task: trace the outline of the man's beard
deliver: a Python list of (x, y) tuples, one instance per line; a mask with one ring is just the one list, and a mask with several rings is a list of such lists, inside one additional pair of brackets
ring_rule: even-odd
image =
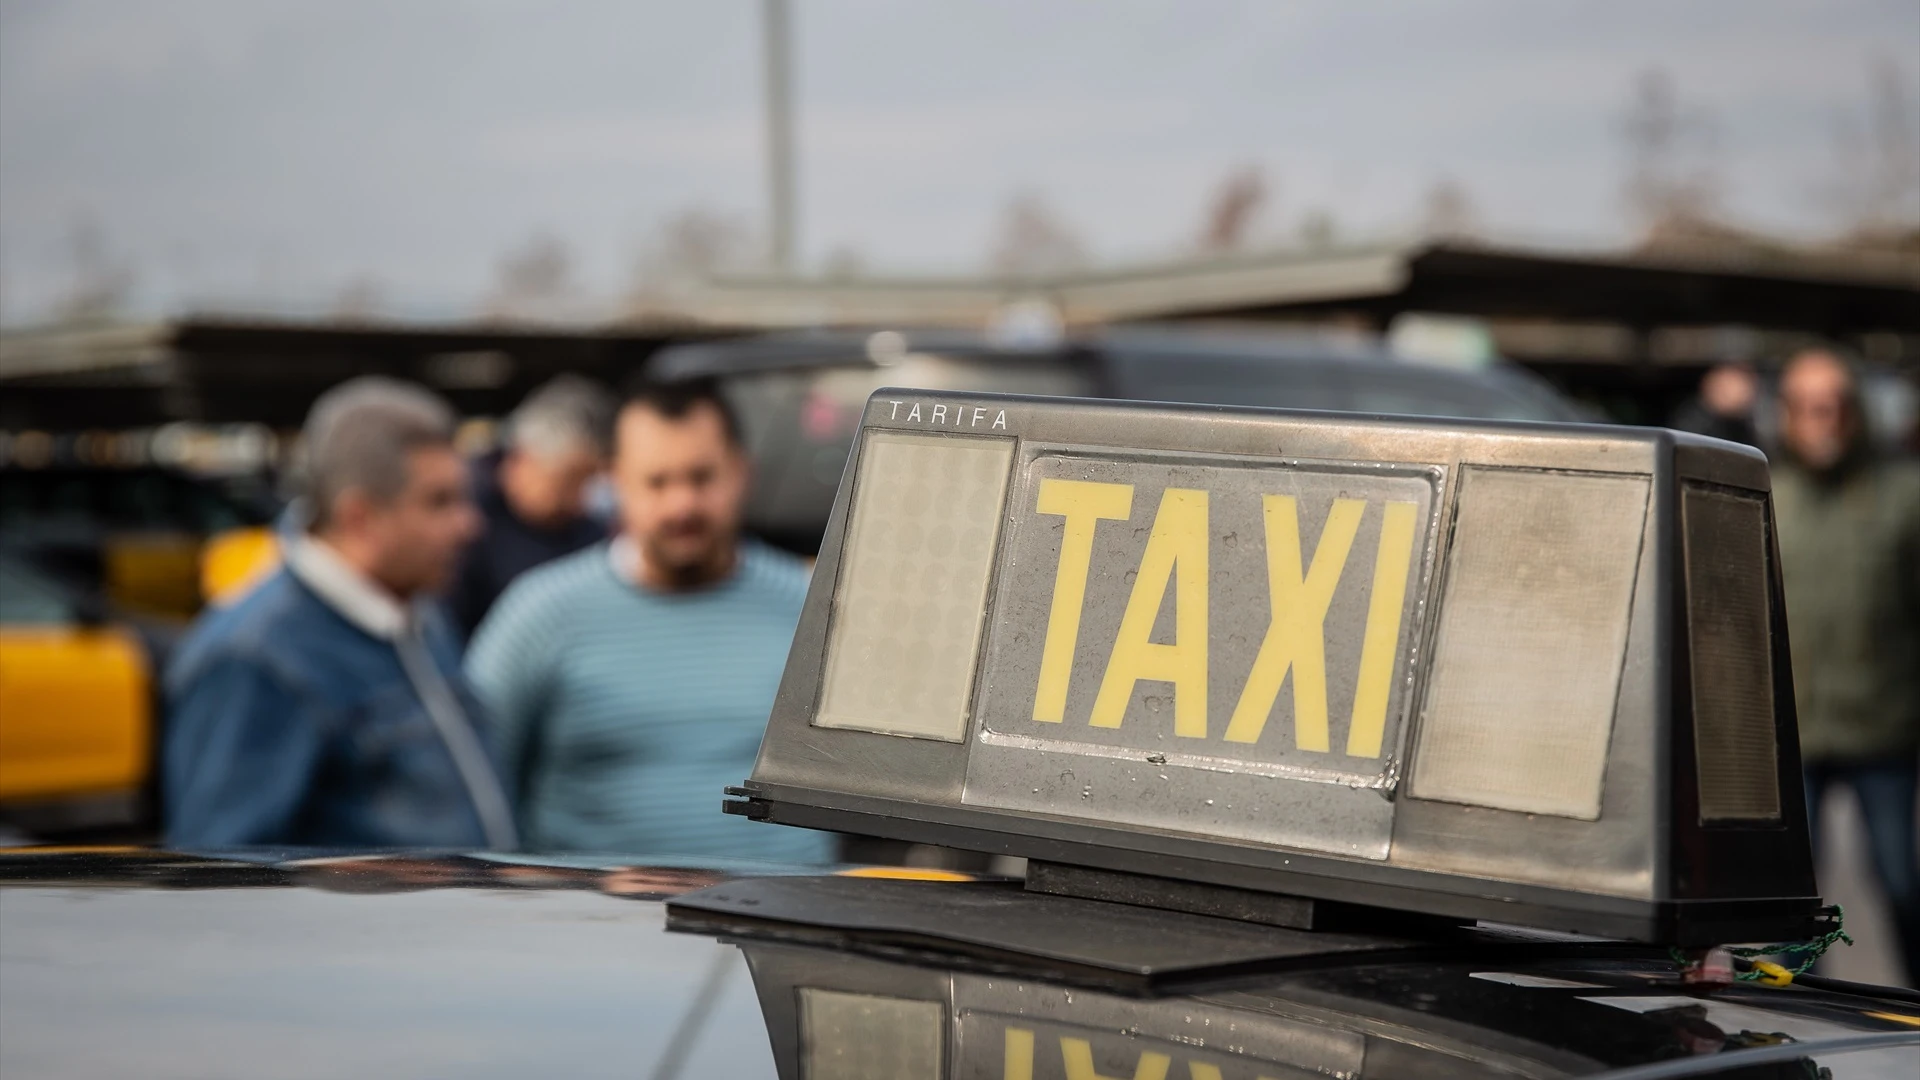
[(730, 574), (733, 568), (736, 539), (735, 534), (704, 521), (697, 530), (683, 530), (684, 539), (691, 540), (697, 535), (701, 542), (696, 545), (683, 542), (670, 547), (657, 536), (648, 536), (641, 541), (642, 552), (649, 575), (663, 588), (674, 591), (693, 590), (711, 585)]
[(1814, 445), (1803, 445), (1814, 440), (1783, 440), (1784, 448), (1790, 457), (1811, 473), (1824, 478), (1838, 478), (1848, 474), (1871, 445), (1860, 427), (1855, 427), (1832, 439), (1821, 439)]

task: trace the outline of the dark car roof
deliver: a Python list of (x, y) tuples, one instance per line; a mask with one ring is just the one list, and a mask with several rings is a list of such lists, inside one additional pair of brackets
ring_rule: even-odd
[[(674, 379), (727, 375), (810, 366), (822, 362), (836, 362), (865, 357), (873, 331), (826, 330), (805, 330), (759, 334), (688, 343), (663, 349), (649, 361), (649, 372), (662, 379)], [(1057, 349), (1003, 349), (984, 334), (946, 329), (894, 329), (908, 350), (976, 354), (1002, 354), (1027, 357)]]
[(1337, 412), (1353, 415), (1451, 416), (1494, 420), (1576, 422), (1594, 419), (1529, 370), (1501, 363), (1470, 370), (1407, 363), (1368, 337), (1311, 331), (1199, 329), (1183, 326), (1131, 325), (1075, 334), (1032, 348), (979, 333), (950, 330), (803, 331), (765, 334), (683, 345), (662, 351), (650, 363), (652, 376), (669, 381), (705, 377), (727, 384), (756, 461), (756, 481), (746, 509), (746, 526), (764, 539), (806, 557), (817, 553), (867, 394), (884, 386)]
[[(1883, 1039), (1915, 1022), (1916, 1004), (1808, 988), (1684, 987), (1659, 950), (1554, 939), (1373, 953), (1334, 951), (1156, 998), (1087, 989), (1021, 972), (1000, 961), (936, 955), (887, 942), (829, 946), (792, 934), (743, 931), (728, 939), (668, 931), (662, 899), (744, 874), (781, 873), (778, 868), (451, 856), (312, 857), (312, 853), (61, 852), (28, 850), (0, 854), (0, 1072), (6, 1075), (702, 1075), (735, 1077), (823, 1075), (822, 1052), (860, 1053), (859, 1041), (894, 1029), (835, 1029), (832, 1016), (935, 1016), (955, 1060), (1000, 1071), (1002, 1038), (1035, 1054), (1037, 1076), (1058, 1075), (1059, 1048), (1087, 1044), (1101, 1073), (1131, 1075), (1134, 1060), (1151, 1053), (1214, 1067), (1224, 1076), (1274, 1075), (1280, 1065), (1353, 1074), (1574, 1075), (1685, 1061), (1692, 1055), (1789, 1041), (1789, 1057), (1829, 1061), (1828, 1039)], [(1012, 883), (871, 882), (872, 889), (1014, 890)]]
[[(1593, 419), (1529, 371), (1501, 362), (1470, 370), (1407, 363), (1372, 338), (1323, 331), (1203, 329), (1145, 324), (1078, 333), (1043, 346), (1003, 341), (984, 333), (945, 329), (911, 329), (876, 331), (814, 330), (773, 333), (685, 344), (665, 349), (650, 361), (649, 373), (663, 380), (734, 376), (874, 363), (869, 354), (875, 334), (892, 335), (889, 347), (899, 352), (920, 352), (967, 358), (979, 362), (1026, 366), (1042, 360), (1063, 360), (1106, 370), (1104, 396), (1160, 399), (1176, 370), (1222, 364), (1248, 365), (1242, 372), (1270, 364), (1290, 371), (1298, 378), (1364, 378), (1379, 383), (1403, 383), (1417, 397), (1429, 388), (1452, 387), (1523, 404), (1528, 419), (1574, 421)], [(1204, 403), (1269, 405), (1273, 402), (1235, 399)]]
[(1396, 363), (1395, 354), (1370, 339), (1321, 331), (1284, 329), (1262, 330), (1202, 329), (1144, 324), (1077, 332), (1043, 343), (1004, 340), (988, 333), (942, 328), (817, 329), (766, 333), (681, 344), (663, 350), (650, 361), (650, 370), (659, 377), (673, 379), (784, 369), (866, 357), (875, 333), (892, 334), (901, 350), (1002, 358), (1013, 361), (1078, 352), (1127, 351), (1175, 352), (1198, 357), (1259, 357), (1284, 362)]

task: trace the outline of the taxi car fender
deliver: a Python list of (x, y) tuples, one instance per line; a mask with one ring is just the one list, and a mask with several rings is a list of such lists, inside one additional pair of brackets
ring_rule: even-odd
[(109, 626), (41, 627), (0, 625), (0, 716), (7, 718), (0, 725), (0, 802), (26, 801), (137, 790), (144, 782), (151, 753), (152, 678), (144, 645), (127, 629)]
[(130, 622), (116, 619), (104, 603), (67, 588), (23, 561), (0, 555), (0, 589), (7, 601), (0, 613), (0, 810), (50, 813), (52, 821), (81, 823), (139, 815), (138, 797), (146, 783), (153, 750), (155, 705), (152, 645)]

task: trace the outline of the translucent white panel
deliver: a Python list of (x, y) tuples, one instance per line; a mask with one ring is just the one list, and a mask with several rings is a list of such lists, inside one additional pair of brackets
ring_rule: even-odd
[(802, 986), (799, 993), (806, 1080), (896, 1080), (908, 1077), (937, 1077), (943, 1074), (945, 1009), (942, 1002), (856, 994)]
[(820, 706), (813, 721), (816, 726), (862, 730), (958, 742), (965, 738), (975, 664), (1014, 444), (1011, 439), (926, 435), (878, 431), (868, 434), (862, 451), (834, 600)]
[(1646, 476), (1578, 474), (1516, 469), (1466, 468), (1463, 472), (1436, 638), (1412, 775), (1414, 797), (1589, 820), (1598, 818), (1650, 486)]

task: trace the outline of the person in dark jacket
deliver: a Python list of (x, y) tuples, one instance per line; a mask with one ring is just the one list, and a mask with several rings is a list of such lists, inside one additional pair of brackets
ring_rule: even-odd
[(1783, 372), (1779, 390), (1782, 448), (1772, 462), (1773, 494), (1812, 834), (1819, 840), (1818, 811), (1825, 792), (1838, 785), (1851, 788), (1861, 806), (1872, 864), (1891, 908), (1909, 979), (1920, 978), (1920, 864), (1916, 860), (1915, 801), (1920, 788), (1920, 466), (1876, 452), (1866, 432), (1857, 381), (1850, 368), (1830, 351), (1810, 350), (1795, 356)]
[(605, 472), (615, 404), (611, 394), (588, 379), (563, 374), (534, 391), (507, 420), (504, 452), (483, 458), (475, 468), (474, 488), (485, 529), (467, 548), (446, 603), (463, 636), (469, 638), (506, 587), (526, 571), (606, 539), (606, 526), (587, 511), (589, 485)]
[(1754, 414), (1759, 394), (1759, 383), (1755, 370), (1743, 363), (1725, 363), (1712, 368), (1703, 376), (1697, 396), (1680, 407), (1669, 421), (1669, 426), (1681, 430), (1754, 446), (1760, 444)]
[(420, 387), (369, 377), (338, 386), (315, 403), (304, 432), (306, 523), (283, 538), (284, 565), (239, 602), (203, 616), (171, 663), (164, 682), (168, 722), (163, 754), (166, 842), (173, 847), (283, 846), (512, 848), (517, 844), (512, 814), (480, 721), (479, 707), (460, 674), (458, 642), (424, 599), (442, 586), (479, 523), (467, 494), (465, 465), (452, 444), (454, 416), (444, 402)]

